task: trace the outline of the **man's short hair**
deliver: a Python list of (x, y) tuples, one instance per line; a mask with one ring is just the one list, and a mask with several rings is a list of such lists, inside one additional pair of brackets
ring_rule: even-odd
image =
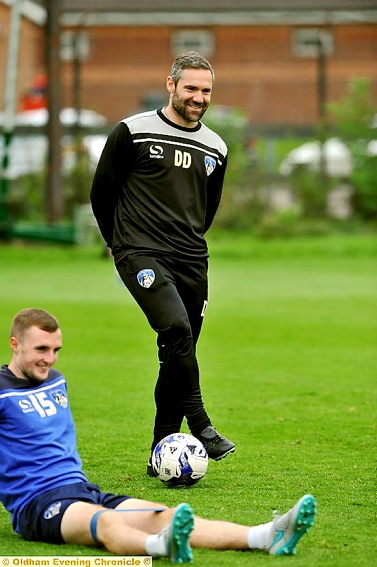
[(200, 54), (194, 51), (188, 51), (190, 52), (185, 52), (177, 56), (173, 62), (170, 74), (176, 86), (179, 80), (184, 69), (205, 69), (210, 71), (212, 76), (212, 80), (215, 81), (215, 74), (213, 69), (211, 65), (207, 59)]
[(13, 319), (10, 331), (10, 337), (15, 337), (20, 340), (22, 339), (25, 333), (30, 327), (35, 326), (47, 332), (53, 333), (59, 328), (59, 324), (56, 318), (48, 312), (42, 309), (34, 308), (26, 308), (16, 314)]

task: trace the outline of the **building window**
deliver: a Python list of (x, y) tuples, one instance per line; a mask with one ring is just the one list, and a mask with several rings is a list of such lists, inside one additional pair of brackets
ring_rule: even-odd
[(173, 33), (171, 39), (171, 49), (174, 56), (186, 51), (196, 51), (206, 57), (210, 57), (213, 55), (215, 47), (214, 37), (212, 32), (207, 30), (181, 30)]
[(90, 50), (89, 37), (86, 31), (65, 30), (61, 33), (60, 40), (60, 55), (62, 60), (67, 61), (71, 61), (75, 59), (83, 60), (88, 58)]
[(317, 57), (319, 53), (319, 49), (321, 48), (324, 55), (328, 56), (332, 54), (334, 49), (334, 43), (332, 31), (321, 29), (309, 28), (307, 29), (298, 29), (293, 32), (292, 37), (292, 51), (295, 56), (300, 57)]

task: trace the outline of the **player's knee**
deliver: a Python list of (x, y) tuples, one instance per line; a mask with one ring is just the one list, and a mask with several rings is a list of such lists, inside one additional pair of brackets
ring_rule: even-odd
[[(115, 511), (111, 510), (106, 510), (106, 513), (102, 513), (98, 516), (96, 524), (96, 541), (100, 543), (108, 549), (111, 549), (113, 544), (114, 534), (117, 530), (116, 529), (120, 519), (118, 515)], [(92, 531), (92, 537), (93, 535), (93, 529)]]
[(193, 338), (189, 322), (184, 320), (179, 319), (179, 320), (174, 321), (168, 329), (160, 333), (159, 341), (162, 348), (167, 348), (171, 351), (173, 349), (178, 356), (187, 356), (191, 351), (193, 347)]

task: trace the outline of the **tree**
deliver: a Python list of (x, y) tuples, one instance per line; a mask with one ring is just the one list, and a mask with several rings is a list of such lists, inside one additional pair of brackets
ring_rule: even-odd
[(372, 94), (370, 80), (363, 78), (354, 78), (350, 82), (343, 98), (339, 103), (328, 104), (329, 112), (340, 137), (350, 150), (352, 161), (352, 171), (349, 180), (353, 188), (352, 204), (356, 215), (365, 220), (377, 220), (377, 152), (372, 152), (372, 140), (377, 138), (377, 129), (375, 123), (377, 115), (377, 110), (372, 103)]

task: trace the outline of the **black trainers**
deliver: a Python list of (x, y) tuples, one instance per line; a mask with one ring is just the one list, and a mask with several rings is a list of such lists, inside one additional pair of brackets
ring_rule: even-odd
[(153, 467), (152, 464), (151, 458), (149, 458), (148, 461), (147, 465), (146, 474), (150, 477), (156, 477), (158, 476)]
[(200, 434), (195, 436), (203, 443), (207, 451), (209, 459), (210, 458), (217, 461), (223, 459), (229, 454), (235, 452), (235, 447), (234, 443), (219, 434), (213, 426), (209, 426), (202, 430)]

